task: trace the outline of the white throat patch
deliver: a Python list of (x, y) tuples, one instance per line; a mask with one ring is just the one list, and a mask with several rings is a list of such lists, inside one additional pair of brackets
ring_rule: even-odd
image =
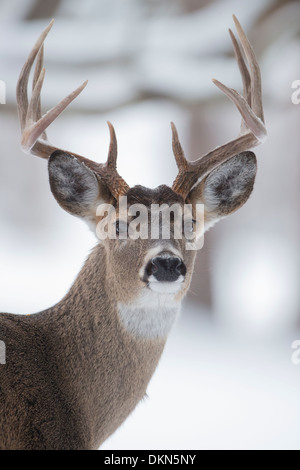
[(173, 293), (165, 293), (155, 292), (148, 288), (144, 288), (137, 301), (129, 305), (118, 303), (118, 310), (121, 322), (125, 329), (136, 337), (149, 338), (163, 338), (167, 336), (171, 329), (180, 311), (181, 302), (175, 300)]

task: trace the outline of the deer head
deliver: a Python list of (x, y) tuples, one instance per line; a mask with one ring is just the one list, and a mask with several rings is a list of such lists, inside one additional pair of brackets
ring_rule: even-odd
[[(107, 217), (105, 221), (115, 235), (99, 241), (103, 247), (110, 286), (114, 299), (123, 305), (151, 302), (155, 296), (166, 297), (170, 303), (179, 301), (189, 288), (196, 251), (187, 249), (185, 236), (179, 238), (174, 236), (177, 223), (199, 237), (219, 220), (240, 208), (247, 200), (252, 192), (256, 173), (256, 159), (254, 153), (248, 150), (264, 140), (266, 136), (262, 104), (260, 71), (252, 48), (238, 20), (233, 16), (241, 47), (231, 30), (230, 34), (243, 83), (243, 95), (217, 81), (213, 81), (233, 102), (242, 116), (242, 123), (239, 137), (213, 150), (195, 161), (188, 161), (183, 152), (175, 125), (171, 122), (173, 151), (178, 168), (178, 174), (171, 188), (165, 185), (152, 189), (139, 186), (130, 187), (117, 172), (117, 141), (113, 125), (109, 122), (110, 144), (106, 163), (97, 163), (77, 154), (54, 147), (47, 140), (46, 129), (84, 88), (88, 82), (84, 83), (43, 116), (41, 112), (40, 95), (45, 73), (43, 66), (43, 43), (54, 21), (45, 29), (32, 50), (22, 70), (17, 87), (17, 101), (22, 133), (22, 147), (24, 151), (48, 159), (50, 186), (55, 199), (64, 210), (87, 221), (94, 231), (104, 221), (104, 213), (97, 209), (105, 205), (113, 208), (113, 216)], [(136, 203), (146, 208), (146, 218), (150, 222), (153, 205), (176, 205), (183, 210), (187, 206), (190, 210), (184, 213), (184, 223), (173, 218), (169, 240), (162, 237), (160, 227), (158, 237), (130, 238), (128, 234), (129, 223), (136, 219), (137, 214), (129, 211)], [(36, 59), (36, 63), (31, 100), (27, 95), (29, 73)], [(200, 228), (194, 222), (201, 219), (203, 223)], [(198, 209), (202, 205), (205, 211), (199, 215)], [(125, 206), (120, 201), (126, 200)]]

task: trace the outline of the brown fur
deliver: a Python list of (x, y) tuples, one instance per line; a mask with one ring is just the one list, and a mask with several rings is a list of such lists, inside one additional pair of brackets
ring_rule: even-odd
[(100, 445), (132, 411), (145, 394), (147, 385), (156, 367), (164, 347), (165, 339), (149, 340), (134, 338), (125, 331), (118, 319), (113, 299), (115, 294), (106, 289), (107, 285), (103, 246), (96, 246), (70, 291), (60, 303), (46, 311), (30, 316), (19, 316), (1, 313), (0, 336), (6, 343), (7, 364), (0, 367), (0, 449), (97, 449)]
[[(164, 348), (166, 337), (143, 338), (136, 336), (125, 330), (120, 320), (117, 306), (119, 301), (131, 306), (143, 290), (147, 288), (140, 275), (148, 252), (159, 244), (167, 250), (171, 248), (178, 252), (186, 265), (187, 271), (183, 285), (176, 297), (179, 302), (187, 291), (191, 280), (196, 253), (185, 249), (184, 240), (104, 240), (95, 247), (72, 287), (62, 301), (45, 311), (29, 316), (0, 314), (0, 340), (6, 343), (6, 365), (0, 365), (0, 449), (97, 449), (109, 435), (113, 433), (132, 411), (145, 394), (148, 383), (158, 363)], [(99, 177), (95, 178), (83, 163), (78, 164), (74, 157), (64, 154), (49, 160), (49, 167), (51, 189), (59, 204), (69, 212), (81, 215), (90, 222), (96, 223), (95, 208), (100, 202), (111, 202), (113, 198)], [(128, 191), (128, 204), (138, 203), (146, 205), (150, 209), (151, 204), (183, 204), (183, 198), (165, 185), (155, 189), (148, 189), (138, 185)], [(200, 183), (189, 195), (188, 202), (194, 203), (200, 202), (205, 203), (205, 185), (214, 185), (216, 178)], [(219, 218), (222, 208), (216, 206), (209, 216)], [(66, 167), (69, 174), (75, 172), (66, 185)], [(253, 184), (252, 172), (249, 184)]]
[[(171, 240), (138, 240), (104, 239), (94, 249), (70, 290), (61, 302), (46, 311), (29, 316), (0, 314), (0, 345), (6, 347), (6, 364), (0, 364), (0, 449), (96, 449), (126, 418), (142, 398), (164, 348), (166, 337), (178, 312), (178, 304), (189, 288), (196, 252), (186, 249), (185, 240), (171, 235)], [(139, 185), (131, 189), (116, 170), (117, 144), (114, 128), (109, 122), (110, 136), (109, 154), (106, 164), (98, 164), (78, 155), (66, 153), (49, 144), (44, 133), (49, 123), (49, 116), (42, 117), (38, 106), (39, 98), (34, 92), (29, 105), (27, 93), (29, 73), (36, 58), (35, 77), (38, 77), (35, 89), (40, 91), (44, 74), (42, 45), (54, 21), (45, 29), (34, 46), (21, 72), (17, 86), (17, 103), (22, 132), (22, 148), (32, 154), (49, 159), (50, 190), (62, 208), (70, 213), (83, 218), (94, 230), (99, 222), (106, 219), (96, 211), (100, 204), (113, 204), (120, 219), (124, 216), (117, 202), (119, 195), (127, 195), (129, 205), (137, 203), (146, 205), (148, 217), (151, 204), (191, 203), (190, 224), (197, 214), (196, 204), (204, 204), (204, 230), (243, 205), (252, 192), (256, 171), (256, 161), (253, 152), (239, 152), (257, 145), (266, 135), (263, 116), (259, 68), (247, 39), (238, 21), (234, 16), (239, 37), (250, 67), (250, 75), (246, 74), (247, 67), (242, 58), (242, 52), (232, 32), (230, 32), (239, 66), (243, 77), (246, 101), (254, 106), (258, 116), (251, 115), (242, 97), (236, 94), (234, 100), (245, 121), (241, 124), (244, 134), (193, 162), (189, 162), (185, 159), (174, 124), (172, 124), (173, 149), (179, 173), (171, 189), (165, 186), (150, 190)], [(153, 269), (157, 258), (164, 262), (164, 277), (158, 277)], [(86, 81), (63, 101), (64, 105), (71, 102), (85, 87)], [(116, 233), (125, 222), (109, 220), (110, 228)], [(62, 109), (61, 103), (51, 110), (51, 121), (59, 115)], [(214, 80), (224, 93), (232, 98), (232, 90)], [(174, 221), (171, 229), (177, 228)]]

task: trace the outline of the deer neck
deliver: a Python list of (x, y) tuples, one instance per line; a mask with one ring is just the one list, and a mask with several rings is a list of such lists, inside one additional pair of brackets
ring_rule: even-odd
[(79, 327), (85, 326), (85, 330), (90, 336), (90, 328), (100, 338), (99, 333), (107, 329), (110, 334), (114, 332), (121, 336), (127, 336), (138, 343), (147, 342), (160, 343), (165, 341), (180, 310), (180, 302), (172, 293), (154, 292), (145, 287), (135, 297), (133, 301), (123, 303), (123, 298), (118, 289), (118, 282), (107, 271), (107, 266), (104, 247), (97, 245), (92, 252), (67, 295), (56, 307), (56, 313), (61, 321), (66, 322), (68, 331), (75, 329), (72, 334), (76, 333)]
[(130, 307), (114, 301), (110, 298), (113, 287), (106, 271), (105, 251), (98, 245), (91, 254), (65, 298), (41, 317), (47, 330), (47, 337), (52, 346), (53, 361), (60, 387), (68, 397), (68, 401), (74, 410), (78, 410), (78, 416), (84, 416), (91, 434), (90, 439), (96, 449), (120, 424), (130, 413), (145, 394), (147, 385), (156, 367), (164, 348), (167, 334), (172, 322), (177, 315), (178, 307), (167, 308), (165, 298), (161, 303), (161, 311), (158, 310), (158, 300), (153, 299), (147, 308), (145, 299), (140, 299)]

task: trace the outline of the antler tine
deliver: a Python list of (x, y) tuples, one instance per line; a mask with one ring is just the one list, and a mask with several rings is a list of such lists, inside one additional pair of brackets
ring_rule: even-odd
[(116, 169), (117, 157), (117, 141), (115, 131), (113, 126), (110, 121), (106, 121), (109, 127), (110, 135), (110, 143), (107, 161), (107, 166), (113, 169)]
[[(231, 38), (237, 63), (239, 68), (242, 79), (243, 85), (243, 95), (248, 104), (251, 106), (251, 79), (248, 68), (245, 62), (242, 51), (234, 34), (230, 28), (229, 33)], [(243, 118), (241, 120), (241, 125), (240, 132), (243, 133), (248, 129), (245, 122)]]
[[(49, 24), (41, 34), (29, 55), (21, 71), (17, 85), (17, 104), (22, 133), (22, 139), (21, 143), (24, 151), (33, 153), (45, 158), (44, 152), (40, 153), (42, 146), (38, 144), (38, 149), (33, 149), (33, 147), (41, 135), (45, 136), (45, 130), (68, 105), (76, 98), (86, 85), (87, 81), (66, 97), (46, 114), (41, 118), (40, 105), (40, 94), (43, 82), (45, 71), (42, 67), (43, 63), (43, 44), (49, 32), (53, 25), (54, 19)], [(28, 106), (28, 96), (27, 91), (29, 76), (33, 63), (38, 55), (33, 82), (33, 95)]]
[(251, 107), (255, 115), (258, 116), (264, 123), (264, 117), (262, 100), (261, 81), (261, 76), (260, 69), (258, 64), (252, 47), (244, 31), (235, 15), (233, 15), (233, 19), (237, 30), (238, 35), (250, 67), (251, 77)]
[(123, 178), (119, 174), (116, 169), (117, 157), (117, 141), (115, 131), (113, 125), (108, 120), (107, 123), (109, 128), (110, 136), (110, 143), (107, 161), (105, 164), (100, 164), (97, 169), (97, 172), (100, 176), (102, 180), (106, 183), (115, 199), (126, 194), (130, 188)]
[(172, 122), (171, 121), (172, 137), (172, 145), (173, 151), (177, 165), (179, 169), (179, 170), (183, 170), (187, 169), (188, 165), (188, 162), (185, 157), (181, 144), (179, 140), (178, 133), (174, 123)]
[[(39, 50), (36, 60), (36, 65), (33, 80), (32, 89), (32, 93), (39, 78), (42, 71), (43, 66), (44, 50), (44, 45), (42, 44)], [(39, 95), (39, 97), (36, 105), (34, 117), (34, 121), (38, 121), (42, 116), (41, 109), (41, 100)], [(41, 139), (45, 140), (47, 139), (47, 135), (45, 130), (41, 135)]]
[(243, 95), (249, 105), (251, 105), (251, 79), (248, 68), (245, 62), (241, 49), (235, 36), (231, 29), (229, 29), (229, 33), (231, 38), (234, 50), (237, 63), (239, 67), (240, 73), (242, 78), (243, 86)]
[[(60, 101), (57, 105), (50, 110), (36, 122), (33, 121), (33, 114), (28, 113), (27, 118), (26, 124), (28, 125), (27, 132), (23, 132), (22, 146), (25, 151), (30, 150), (41, 135), (49, 126), (65, 109), (76, 97), (80, 94), (87, 84), (87, 80), (84, 83), (66, 97)], [(35, 88), (32, 98), (33, 104), (29, 103), (28, 111), (33, 110), (38, 98), (41, 89), (44, 75), (43, 68)]]
[[(24, 65), (20, 74), (17, 86), (17, 104), (22, 133), (21, 146), (24, 151), (43, 158), (48, 158), (56, 150), (62, 150), (52, 145), (48, 142), (45, 130), (81, 92), (85, 88), (87, 81), (63, 99), (54, 107), (42, 116), (41, 109), (41, 101), (40, 97), (45, 73), (45, 68), (43, 68), (43, 44), (45, 39), (53, 24), (54, 20), (52, 20), (42, 33), (30, 53)], [(115, 198), (122, 195), (129, 190), (129, 187), (117, 172), (116, 168), (117, 154), (117, 142), (115, 132), (111, 123), (109, 121), (110, 139), (110, 143), (107, 161), (105, 164), (97, 163), (73, 152), (71, 154), (100, 176), (107, 185)], [(33, 80), (32, 93), (31, 99), (28, 104), (28, 95), (27, 93), (29, 74), (36, 58), (36, 63)]]
[(28, 100), (27, 89), (29, 76), (32, 66), (37, 55), (45, 39), (53, 25), (54, 21), (53, 18), (48, 26), (47, 26), (38, 39), (32, 50), (29, 55), (27, 60), (24, 65), (21, 71), (17, 85), (17, 94), (16, 94), (19, 117), (22, 132), (26, 123), (26, 117), (28, 105)]
[[(173, 190), (186, 197), (188, 193), (197, 180), (202, 179), (211, 171), (232, 157), (259, 144), (265, 140), (266, 136), (266, 129), (264, 123), (261, 86), (261, 80), (259, 67), (252, 48), (238, 20), (233, 16), (242, 48), (241, 49), (233, 33), (229, 30), (243, 83), (243, 96), (233, 89), (229, 88), (217, 80), (213, 79), (214, 84), (220, 88), (234, 103), (241, 115), (244, 122), (241, 128), (243, 134), (231, 141), (217, 148), (195, 161), (191, 162), (186, 162), (186, 168), (179, 167), (179, 172), (173, 184)], [(250, 73), (244, 60), (242, 50), (243, 50), (249, 63)]]
[[(230, 33), (238, 64), (242, 78), (244, 91), (244, 96), (241, 96), (239, 93), (232, 89), (227, 87), (217, 80), (213, 79), (213, 81), (234, 103), (238, 109), (246, 125), (252, 132), (259, 141), (263, 141), (266, 136), (266, 130), (264, 124), (261, 84), (261, 79), (260, 70), (252, 47), (247, 37), (235, 15), (233, 17), (242, 47), (248, 61), (250, 69), (250, 74), (243, 58), (242, 52), (232, 32)], [(245, 130), (245, 126), (243, 126), (243, 130)]]
[(42, 68), (39, 74), (33, 89), (32, 95), (29, 103), (26, 115), (26, 122), (25, 129), (34, 124), (40, 121), (41, 117), (41, 110), (40, 95), (45, 75), (45, 68)]
[(247, 126), (251, 131), (253, 135), (257, 140), (256, 145), (265, 140), (266, 134), (266, 130), (264, 124), (260, 118), (256, 115), (250, 107), (247, 102), (236, 90), (229, 88), (217, 80), (213, 79), (214, 84), (220, 88), (234, 103), (239, 111)]

